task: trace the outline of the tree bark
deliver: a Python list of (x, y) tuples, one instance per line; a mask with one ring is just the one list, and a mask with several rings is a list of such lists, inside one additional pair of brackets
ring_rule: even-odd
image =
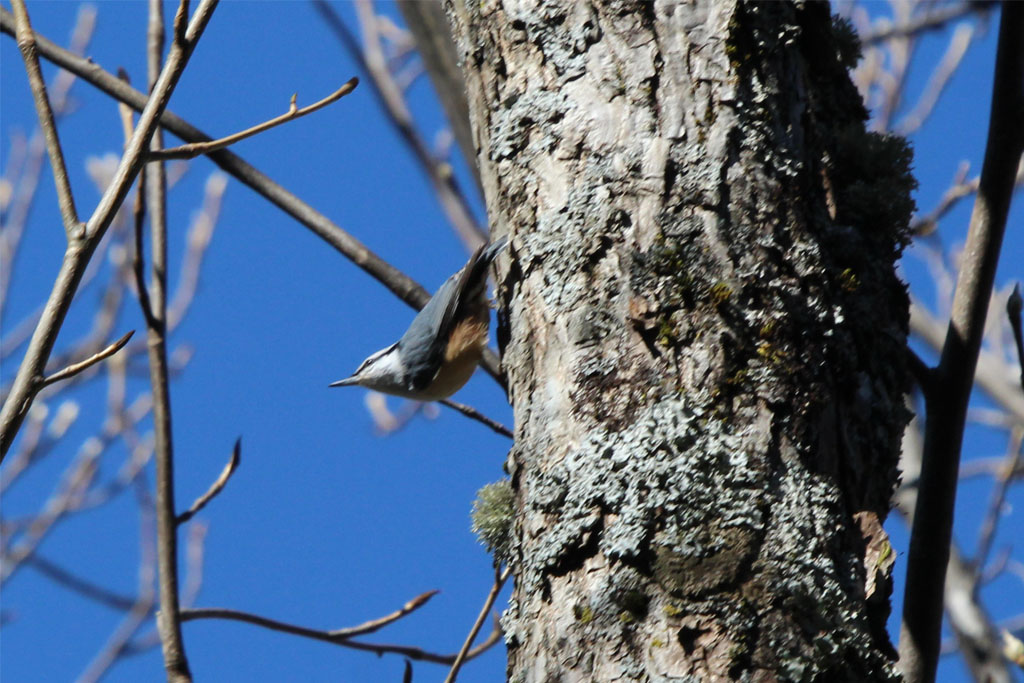
[(517, 507), (511, 564), (516, 588), (504, 619), (511, 681), (710, 680), (897, 681), (886, 625), (892, 553), (882, 526), (894, 485), (904, 410), (907, 297), (894, 269), (912, 209), (908, 151), (902, 140), (864, 133), (865, 112), (845, 70), (857, 52), (849, 31), (831, 21), (826, 4), (710, 2), (449, 1), (448, 10), (464, 71), (490, 225), (512, 241), (499, 278), (499, 338), (516, 418), (516, 443), (508, 461)]

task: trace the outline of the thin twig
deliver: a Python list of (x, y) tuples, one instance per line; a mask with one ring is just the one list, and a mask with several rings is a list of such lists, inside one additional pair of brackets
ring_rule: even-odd
[(241, 440), (239, 436), (234, 446), (230, 460), (223, 469), (221, 473), (206, 492), (198, 498), (187, 511), (177, 516), (177, 525), (186, 523), (208, 504), (213, 498), (219, 494), (235, 471), (240, 463), (240, 446)]
[[(148, 327), (154, 325), (152, 310), (145, 278), (144, 239), (144, 227), (146, 211), (147, 168), (144, 164), (139, 174), (135, 199), (133, 207), (133, 229), (132, 270), (141, 311)], [(126, 146), (134, 131), (133, 110), (127, 105), (119, 101), (118, 105)], [(119, 69), (118, 77), (129, 85), (130, 79), (126, 71)], [(160, 174), (164, 169), (161, 167), (155, 171)]]
[(1008, 452), (994, 484), (986, 514), (978, 533), (978, 546), (972, 562), (976, 576), (976, 583), (980, 582), (982, 573), (987, 563), (999, 521), (1013, 476), (1021, 460), (1022, 443), (1024, 445), (1024, 429), (1014, 429), (1011, 434)]
[(17, 42), (23, 57), (37, 112), (46, 143), (56, 186), (58, 201), (64, 225), (69, 241), (81, 237), (82, 226), (76, 210), (53, 112), (39, 63), (34, 34), (32, 30), (28, 14), (23, 0), (12, 0), (12, 6), (17, 24)]
[(146, 203), (147, 172), (145, 165), (139, 175), (139, 182), (133, 209), (133, 222), (134, 236), (132, 254), (132, 270), (138, 299), (141, 311), (148, 328), (156, 324), (153, 315), (149, 292), (145, 279), (144, 236), (144, 225), (147, 208)]
[(1024, 134), (1020, 126), (1020, 115), (1024, 108), (1024, 41), (1024, 3), (1007, 3), (1002, 6), (993, 89), (990, 124), (978, 194), (974, 206), (955, 293), (951, 318), (936, 377), (943, 391), (926, 402), (927, 420), (922, 471), (908, 555), (906, 589), (900, 640), (900, 665), (907, 683), (921, 683), (934, 680), (939, 653), (944, 584), (949, 553), (955, 494), (966, 412), (982, 338), (1015, 179), (1024, 144)]
[(338, 644), (343, 644), (352, 637), (371, 633), (412, 613), (424, 605), (440, 591), (432, 590), (417, 596), (392, 613), (356, 626), (328, 631), (312, 629), (237, 610), (221, 608), (195, 608), (183, 610), (181, 614), (183, 621), (212, 618), (239, 621), (278, 631)]
[[(209, 158), (223, 170), (246, 185), (294, 218), (374, 278), (415, 310), (423, 307), (431, 295), (412, 279), (368, 249), (365, 245), (290, 192), (229, 150), (225, 149), (208, 154)], [(39, 55), (64, 68), (116, 99), (130, 105), (133, 109), (142, 110), (148, 100), (147, 96), (124, 83), (89, 60), (78, 57), (37, 33), (36, 38)], [(179, 138), (191, 142), (207, 141), (213, 139), (171, 111), (164, 111), (159, 124)], [(504, 388), (505, 382), (497, 356), (490, 349), (486, 349), (481, 366)], [(9, 12), (0, 7), (0, 31), (14, 35), (14, 22)]]
[(910, 227), (911, 232), (917, 236), (928, 235), (934, 232), (940, 219), (950, 212), (961, 199), (971, 195), (977, 191), (979, 181), (978, 177), (967, 180), (969, 166), (965, 161), (958, 169), (953, 181), (944, 193), (936, 207), (927, 215), (915, 217), (911, 222)]
[(449, 407), (472, 419), (479, 421), (497, 433), (514, 440), (514, 435), (512, 431), (500, 423), (489, 418), (470, 406), (447, 399), (443, 399), (439, 402)]
[(1022, 325), (1022, 308), (1024, 308), (1024, 298), (1022, 298), (1020, 284), (1017, 283), (1007, 301), (1006, 308), (1007, 315), (1014, 339), (1020, 368), (1020, 379), (1022, 390), (1024, 390), (1024, 325)]
[(82, 361), (71, 365), (45, 378), (42, 382), (41, 388), (62, 380), (72, 377), (85, 370), (91, 366), (115, 354), (125, 346), (134, 334), (135, 330), (131, 330), (120, 338), (97, 353)]
[(247, 129), (219, 139), (204, 142), (190, 143), (172, 148), (151, 151), (147, 158), (149, 161), (177, 159), (190, 159), (222, 149), (242, 140), (277, 126), (310, 114), (336, 101), (353, 91), (360, 80), (354, 76), (333, 93), (317, 102), (300, 109), (296, 107), (296, 95), (292, 95), (288, 112), (279, 116)]
[(400, 619), (423, 606), (433, 597), (439, 593), (438, 588), (423, 593), (409, 601), (398, 610), (390, 614), (347, 629), (340, 629), (333, 632), (337, 636), (351, 637), (372, 633)]
[(496, 567), (494, 582), (488, 596), (447, 675), (444, 683), (454, 683), (461, 667), (465, 661), (471, 646), (491, 609), (497, 597), (509, 576), (512, 570), (508, 567), (503, 571)]
[[(337, 639), (328, 631), (320, 631), (283, 623), (246, 613), (233, 610), (209, 609), (189, 609), (181, 611), (183, 621), (208, 618), (220, 618), (239, 621), (320, 641), (351, 649), (372, 652), (378, 655), (389, 654), (398, 654), (417, 661), (426, 661), (450, 666), (457, 657), (457, 653), (445, 655), (432, 652), (416, 647), (388, 644), (367, 643), (348, 639)], [(489, 637), (467, 654), (465, 661), (473, 659), (492, 647), (501, 640), (501, 631), (497, 624)]]
[[(980, 353), (975, 376), (975, 383), (988, 396), (1020, 424), (1024, 426), (1024, 397), (1012, 377), (1013, 371), (1005, 359), (983, 348)], [(911, 301), (910, 330), (937, 352), (941, 352), (945, 336), (946, 328), (922, 303), (912, 296)]]
[[(53, 287), (0, 414), (0, 461), (5, 457), (38, 390), (39, 381), (79, 284), (93, 254), (127, 194), (142, 165), (145, 148), (191, 55), (217, 4), (217, 0), (201, 0), (193, 18), (184, 32), (184, 40), (175, 41), (151, 97), (146, 98), (135, 133), (122, 158), (111, 182), (86, 225), (81, 239), (75, 239), (69, 244)], [(5, 10), (2, 14), (5, 28), (13, 24), (13, 18)], [(37, 34), (34, 41), (41, 55), (42, 42)]]
[[(401, 655), (413, 660), (423, 661), (451, 665), (455, 660), (457, 653), (445, 655), (428, 651), (421, 648), (389, 644), (378, 644), (361, 642), (350, 640), (337, 644), (353, 649), (371, 652), (378, 655), (389, 653)], [(464, 661), (472, 660), (501, 641), (502, 631), (497, 623), (487, 639), (469, 652)]]

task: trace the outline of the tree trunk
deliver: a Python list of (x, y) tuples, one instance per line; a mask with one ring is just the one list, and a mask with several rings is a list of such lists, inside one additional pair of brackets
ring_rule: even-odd
[(896, 680), (886, 625), (892, 552), (881, 526), (889, 507), (902, 429), (907, 298), (893, 271), (911, 211), (909, 153), (902, 140), (864, 133), (865, 112), (846, 72), (858, 49), (847, 27), (832, 22), (826, 4), (703, 2), (454, 1), (448, 9), (464, 70), (490, 224), (512, 240), (498, 292), (504, 319), (498, 330), (516, 418), (516, 443), (509, 460), (517, 508), (512, 556), (516, 590), (504, 619), (511, 681), (708, 680)]

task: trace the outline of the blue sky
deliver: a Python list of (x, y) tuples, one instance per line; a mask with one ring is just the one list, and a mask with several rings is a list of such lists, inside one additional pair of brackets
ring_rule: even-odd
[[(192, 346), (195, 355), (172, 389), (179, 507), (185, 507), (217, 477), (237, 436), (243, 438), (242, 465), (225, 490), (199, 517), (209, 525), (199, 605), (236, 608), (317, 628), (339, 628), (387, 614), (424, 590), (442, 590), (420, 611), (366, 639), (447, 652), (457, 651), (492, 582), (491, 560), (470, 533), (468, 513), (477, 488), (500, 477), (509, 441), (443, 407), (436, 419), (416, 418), (404, 430), (386, 437), (376, 436), (360, 390), (327, 390), (327, 383), (349, 374), (365, 356), (400, 336), (412, 311), (330, 247), (245, 187), (230, 180), (194, 305), (170, 347)], [(233, 150), (358, 238), (430, 290), (465, 262), (466, 251), (448, 226), (426, 179), (390, 128), (366, 85), (325, 110), (239, 143)], [(224, 135), (283, 112), (293, 92), (300, 106), (319, 99), (359, 72), (310, 4), (295, 2), (225, 2), (218, 8), (169, 106), (210, 135)], [(27, 566), (4, 588), (1, 674), (5, 680), (68, 680), (80, 675), (123, 616), (55, 585)], [(402, 680), (402, 658), (375, 656), (233, 622), (201, 621), (183, 626), (189, 658), (198, 680), (236, 681), (265, 680), (343, 681)], [(987, 123), (996, 23), (972, 48), (929, 125), (914, 137), (920, 208), (930, 210), (964, 158), (979, 170)], [(131, 494), (103, 508), (77, 515), (60, 525), (41, 547), (43, 555), (106, 587), (132, 594), (137, 579), (139, 515)], [(58, 268), (64, 240), (51, 177), (45, 170), (4, 317), (6, 326), (38, 307)], [(80, 213), (89, 214), (99, 196), (84, 170), (87, 157), (119, 152), (122, 141), (115, 104), (82, 82), (73, 91), (78, 109), (59, 128)], [(4, 517), (15, 518), (37, 510), (83, 439), (96, 432), (102, 418), (103, 380), (70, 392), (83, 408), (66, 441), (4, 496)], [(102, 2), (89, 55), (110, 72), (123, 65), (136, 85), (145, 81), (145, 2)], [(16, 43), (5, 35), (0, 42), (3, 117), (0, 153), (6, 164), (12, 129), (30, 132), (36, 120)], [(170, 195), (171, 273), (176, 274), (188, 226), (214, 166), (199, 158)], [(77, 3), (40, 2), (29, 6), (35, 30), (64, 45), (74, 24)], [(512, 412), (494, 381), (480, 372), (456, 398), (511, 426)], [(989, 480), (965, 486), (959, 497), (957, 536), (972, 540), (987, 503)], [(1020, 580), (1002, 579), (985, 588), (984, 597), (996, 618), (1012, 617), (1024, 602)], [(1022, 276), (1021, 208), (1012, 215), (996, 286)], [(161, 673), (160, 653), (155, 649), (117, 664), (107, 681), (155, 680)], [(428, 140), (445, 125), (424, 78), (410, 91), (410, 103)], [(58, 348), (85, 331), (99, 292), (95, 285), (83, 291), (58, 341)], [(499, 646), (464, 668), (460, 681), (495, 681), (504, 677), (504, 650)], [(1024, 498), (1018, 485), (995, 543), (997, 551), (1021, 536)], [(987, 429), (970, 430), (964, 459), (1002, 454), (1003, 440)], [(940, 226), (947, 245), (962, 241), (970, 206), (965, 202)], [(904, 267), (912, 288), (933, 304), (924, 268), (911, 250)], [(930, 63), (946, 46), (941, 32), (921, 44), (921, 62)], [(967, 680), (958, 658), (943, 659), (940, 680)], [(115, 332), (145, 328), (131, 301)], [(111, 476), (127, 455), (120, 445), (104, 457), (102, 475)], [(416, 663), (415, 681), (442, 680), (444, 667)], [(895, 546), (905, 548), (906, 536), (899, 522), (889, 523)], [(354, 6), (341, 2), (336, 9), (355, 27)], [(917, 93), (928, 72), (913, 71), (910, 90)], [(129, 382), (129, 398), (145, 388), (142, 378)], [(901, 551), (896, 566), (897, 589), (905, 569)], [(15, 362), (5, 362), (1, 377), (9, 382)]]

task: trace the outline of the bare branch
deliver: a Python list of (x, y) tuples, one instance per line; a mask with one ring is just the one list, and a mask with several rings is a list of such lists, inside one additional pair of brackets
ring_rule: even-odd
[(995, 0), (968, 0), (961, 3), (947, 6), (925, 14), (904, 23), (889, 26), (862, 36), (861, 41), (864, 46), (871, 46), (898, 37), (905, 38), (915, 36), (925, 32), (943, 29), (948, 23), (974, 13), (985, 13), (995, 4)]
[[(92, 487), (100, 459), (117, 438), (125, 439), (126, 443), (132, 443), (128, 437), (134, 432), (134, 426), (147, 415), (150, 409), (150, 396), (145, 392), (124, 413), (122, 418), (106, 420), (100, 433), (86, 439), (55, 492), (47, 501), (40, 512), (26, 520), (20, 520), (16, 523), (6, 522), (0, 538), (7, 543), (17, 534), (24, 533), (10, 549), (4, 547), (0, 573), (0, 583), (6, 582), (22, 566), (28, 563), (47, 535), (73, 513), (92, 509), (107, 502), (127, 486), (138, 481), (138, 476), (152, 452), (152, 444), (138, 444), (129, 460), (114, 479), (102, 486)], [(56, 440), (76, 411), (66, 412), (62, 407), (51, 424), (49, 437)]]
[[(150, 215), (151, 237), (151, 281), (148, 298), (147, 343), (153, 406), (156, 475), (155, 494), (159, 611), (157, 615), (157, 628), (161, 640), (165, 672), (170, 683), (190, 683), (192, 679), (181, 630), (178, 561), (177, 517), (175, 508), (174, 456), (166, 340), (167, 258), (166, 180), (163, 161), (149, 164), (145, 179), (146, 202)], [(150, 0), (147, 36), (147, 66), (149, 89), (153, 98), (165, 69), (162, 65), (164, 40), (163, 0)], [(174, 19), (172, 49), (168, 59), (168, 66), (176, 49), (180, 49), (187, 40), (184, 26), (187, 18), (187, 0), (182, 0)], [(156, 130), (149, 140), (149, 153), (162, 148), (162, 131)], [(141, 303), (144, 285), (139, 282)]]
[(441, 403), (461, 413), (471, 419), (479, 421), (497, 433), (514, 440), (514, 433), (503, 425), (489, 418), (470, 406), (447, 399), (441, 399)]
[[(441, 664), (451, 665), (457, 657), (457, 653), (445, 655), (424, 650), (420, 648), (388, 644), (373, 644), (351, 640), (338, 644), (349, 648), (372, 652), (378, 655), (382, 655), (388, 653), (401, 655), (413, 660), (426, 661)], [(466, 657), (465, 661), (472, 660), (492, 647), (501, 640), (502, 631), (496, 623), (495, 626), (487, 640), (471, 650)]]
[(69, 242), (82, 237), (83, 227), (76, 210), (54, 117), (39, 63), (34, 34), (32, 30), (28, 14), (23, 0), (11, 0), (17, 26), (17, 42), (24, 60), (40, 123), (45, 139), (56, 186), (59, 205)]
[[(146, 213), (146, 196), (147, 180), (146, 165), (139, 172), (135, 201), (133, 207), (133, 219), (134, 237), (132, 255), (132, 271), (135, 283), (137, 296), (144, 319), (149, 327), (154, 324), (148, 289), (145, 282), (144, 245), (144, 225)], [(124, 137), (126, 146), (134, 133), (133, 113), (131, 107), (119, 101), (118, 110), (121, 118)], [(130, 79), (126, 71), (119, 68), (118, 77), (126, 83), (130, 85)], [(161, 173), (162, 167), (155, 171)]]
[(222, 149), (242, 140), (287, 122), (297, 119), (314, 112), (338, 100), (353, 91), (358, 84), (358, 78), (353, 77), (332, 94), (311, 105), (301, 108), (296, 108), (296, 94), (291, 97), (289, 109), (286, 113), (240, 132), (215, 140), (187, 144), (172, 148), (151, 151), (148, 156), (148, 161), (178, 159), (190, 159)]
[(950, 323), (936, 375), (944, 390), (927, 402), (927, 421), (921, 477), (908, 556), (906, 590), (900, 641), (900, 666), (908, 683), (933, 681), (939, 653), (944, 583), (950, 545), (954, 503), (966, 410), (981, 342), (1014, 183), (1024, 144), (1024, 134), (1020, 126), (1020, 112), (1024, 110), (1024, 31), (1024, 4), (1008, 3), (1002, 6), (988, 138), (978, 191), (958, 279)]
[[(225, 171), (253, 189), (300, 222), (380, 282), (413, 308), (420, 308), (430, 299), (428, 292), (397, 269), (383, 261), (356, 239), (236, 155), (228, 150), (220, 150), (208, 156)], [(147, 96), (126, 84), (88, 60), (78, 57), (36, 33), (36, 41), (41, 55), (138, 111), (146, 106)], [(182, 139), (192, 142), (208, 141), (213, 139), (171, 112), (166, 112), (161, 119), (162, 126)], [(0, 7), (0, 26), (5, 34), (14, 35), (14, 22), (10, 13)]]
[[(420, 648), (400, 645), (366, 643), (345, 638), (339, 639), (333, 636), (331, 631), (321, 631), (279, 622), (248, 613), (231, 610), (208, 608), (182, 610), (182, 621), (209, 618), (219, 618), (240, 621), (267, 628), (326, 642), (346, 648), (372, 652), (378, 655), (389, 654), (398, 654), (417, 661), (426, 661), (450, 666), (457, 657), (457, 653), (448, 655), (431, 652)], [(468, 661), (478, 656), (495, 645), (501, 638), (501, 628), (496, 624), (488, 639), (470, 651), (464, 659)]]
[(399, 0), (398, 5), (409, 31), (415, 39), (415, 47), (426, 69), (466, 162), (473, 174), (479, 191), (481, 186), (475, 148), (469, 116), (469, 111), (464, 78), (459, 63), (458, 52), (453, 40), (444, 7), (441, 3), (421, 2), (414, 0)]
[(945, 53), (933, 72), (917, 103), (896, 127), (896, 132), (902, 135), (909, 135), (918, 130), (931, 113), (962, 61), (970, 44), (976, 35), (976, 27), (971, 24), (963, 24), (956, 28)]
[(410, 150), (431, 182), (441, 205), (457, 234), (471, 252), (487, 241), (486, 235), (474, 218), (464, 195), (455, 180), (449, 164), (435, 158), (417, 130), (400, 88), (388, 68), (373, 7), (367, 0), (356, 3), (357, 13), (364, 38), (364, 46), (362, 50), (332, 6), (322, 0), (316, 0), (315, 6), (350, 54), (370, 76), (369, 84), (392, 125)]
[(181, 614), (182, 621), (215, 618), (239, 621), (278, 631), (341, 645), (346, 645), (349, 638), (373, 632), (404, 617), (420, 608), (440, 591), (431, 589), (409, 601), (399, 609), (392, 613), (356, 626), (328, 631), (312, 629), (236, 610), (220, 608), (196, 608), (183, 610)]
[[(202, 521), (198, 521), (189, 527), (186, 543), (186, 568), (185, 585), (182, 591), (181, 604), (187, 608), (194, 604), (202, 585), (203, 573), (203, 559), (205, 552), (205, 537), (209, 526)], [(159, 633), (154, 629), (144, 634), (136, 636), (131, 642), (125, 644), (121, 651), (121, 656), (125, 657), (140, 654), (160, 645)]]
[(135, 330), (131, 330), (120, 338), (100, 351), (88, 358), (82, 361), (71, 365), (45, 378), (42, 382), (41, 388), (62, 380), (72, 377), (85, 370), (95, 364), (115, 354), (125, 346), (134, 334)]
[(511, 569), (507, 568), (503, 571), (496, 567), (494, 582), (482, 608), (448, 673), (444, 683), (455, 683), (458, 673), (468, 654), (471, 646), (484, 622), (504, 584), (510, 575)]
[(204, 259), (215, 229), (217, 225), (228, 178), (220, 172), (212, 172), (206, 181), (203, 201), (200, 210), (195, 214), (185, 239), (185, 255), (181, 262), (177, 284), (174, 294), (168, 305), (166, 324), (169, 332), (175, 330), (182, 321), (189, 310), (198, 286)]
[[(1004, 457), (986, 457), (973, 459), (963, 464), (960, 469), (959, 476), (962, 479), (968, 479), (983, 476), (993, 476), (998, 477), (1002, 475), (1004, 466), (1006, 461)], [(1009, 473), (1010, 479), (1020, 479), (1024, 478), (1024, 461), (1021, 461), (1013, 471)]]
[[(113, 179), (86, 225), (82, 239), (77, 239), (69, 244), (52, 290), (0, 414), (0, 459), (5, 457), (36, 393), (41, 376), (75, 293), (93, 254), (123, 201), (142, 165), (145, 148), (190, 57), (217, 4), (217, 0), (202, 0), (187, 30), (182, 29), (184, 39), (175, 41), (151, 97), (147, 98), (134, 135), (121, 160)], [(5, 11), (1, 14), (6, 29), (12, 22), (10, 14)], [(42, 43), (37, 35), (35, 41), (38, 50)]]
[(198, 498), (187, 511), (179, 515), (176, 520), (178, 525), (184, 524), (207, 505), (213, 498), (219, 494), (235, 471), (240, 463), (240, 447), (241, 439), (239, 438), (235, 443), (230, 460), (217, 478), (206, 492)]
[[(209, 153), (208, 157), (223, 170), (254, 190), (294, 218), (381, 283), (407, 304), (416, 309), (423, 307), (430, 298), (429, 293), (405, 274), (379, 257), (358, 240), (228, 149)], [(147, 97), (88, 60), (80, 58), (36, 33), (36, 41), (40, 55), (73, 73), (114, 98), (140, 110), (147, 105)], [(170, 111), (165, 111), (160, 120), (162, 127), (188, 142), (209, 141), (210, 137)], [(487, 348), (481, 365), (504, 388), (504, 382), (497, 356)], [(14, 35), (14, 23), (10, 13), (0, 7), (0, 31)]]
[[(20, 136), (15, 136), (11, 151), (11, 159), (6, 170), (5, 177), (13, 191), (9, 204), (3, 206), (4, 218), (4, 228), (0, 233), (0, 301), (5, 301), (15, 260), (28, 216), (35, 199), (46, 150), (46, 144), (42, 130), (37, 128), (27, 142)], [(95, 27), (96, 7), (84, 3), (79, 9), (69, 43), (69, 50), (76, 55), (83, 54), (91, 39)], [(48, 90), (49, 99), (55, 119), (59, 120), (69, 109), (69, 93), (77, 77), (62, 68), (57, 74)], [(4, 339), (0, 349), (0, 358), (6, 358), (21, 342), (11, 345), (9, 339)], [(24, 336), (26, 340), (31, 332), (30, 326)]]
[[(108, 345), (115, 327), (118, 323), (128, 280), (130, 262), (125, 257), (122, 226), (115, 223), (94, 254), (78, 286), (79, 292), (88, 284), (91, 277), (100, 270), (92, 266), (103, 261), (102, 254), (108, 251), (114, 270), (103, 287), (99, 305), (93, 311), (91, 328), (78, 339), (70, 343), (66, 350), (53, 353), (45, 365), (47, 372), (52, 373), (102, 350)], [(65, 382), (61, 387), (44, 387), (38, 394), (38, 398), (44, 398), (73, 384), (77, 384), (96, 375), (97, 366), (93, 366)], [(130, 342), (123, 354), (130, 357), (137, 353), (137, 345)], [(0, 402), (10, 394), (12, 384), (0, 388)], [(39, 321), (40, 311), (31, 316), (32, 328)]]
[(399, 609), (389, 615), (365, 622), (357, 626), (333, 631), (336, 636), (348, 638), (371, 633), (402, 618), (423, 606), (433, 597), (441, 591), (433, 589), (413, 598)]

